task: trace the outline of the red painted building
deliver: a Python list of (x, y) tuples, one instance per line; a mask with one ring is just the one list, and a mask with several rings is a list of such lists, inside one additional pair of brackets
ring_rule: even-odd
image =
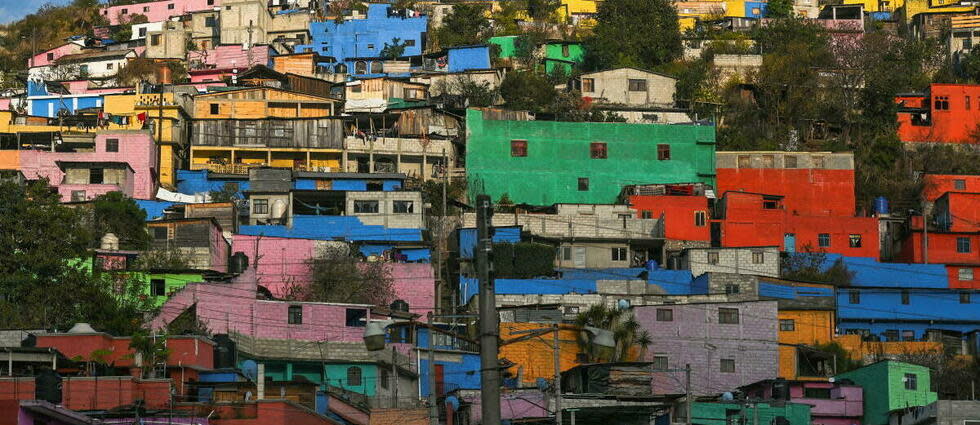
[(710, 242), (710, 230), (709, 221), (711, 214), (708, 205), (708, 198), (703, 196), (661, 195), (634, 195), (627, 198), (631, 207), (637, 211), (636, 218), (645, 218), (658, 219), (662, 217), (664, 221), (665, 237), (669, 240), (694, 241)]
[[(162, 409), (170, 406), (171, 380), (167, 379), (142, 380), (131, 376), (103, 376), (101, 377), (64, 377), (61, 382), (62, 398), (60, 405), (73, 410), (105, 410), (133, 404), (137, 400), (144, 400), (146, 407), (150, 409)], [(0, 378), (0, 400), (35, 400), (35, 378)]]
[(716, 156), (717, 192), (719, 198), (728, 192), (748, 192), (782, 196), (784, 208), (789, 214), (813, 216), (855, 216), (854, 162), (852, 153), (808, 152), (718, 152)]
[(720, 218), (717, 223), (721, 247), (779, 246), (784, 251), (808, 250), (840, 254), (847, 256), (878, 258), (879, 254), (879, 239), (877, 218), (869, 217), (837, 216), (809, 216), (792, 214), (785, 207), (783, 198), (779, 196), (742, 192), (727, 192), (716, 207), (716, 213)]
[(941, 84), (933, 83), (926, 93), (896, 96), (899, 109), (897, 116), (899, 137), (902, 142), (951, 143), (955, 144), (978, 143), (972, 136), (980, 122), (980, 85), (958, 84)]
[(923, 182), (923, 190), (922, 195), (924, 199), (929, 202), (933, 202), (947, 192), (980, 193), (980, 176), (972, 175), (953, 175), (925, 174), (922, 176)]
[[(923, 220), (921, 216), (913, 216), (909, 222), (909, 232), (903, 241), (899, 260), (907, 262), (945, 264), (951, 288), (971, 288), (980, 289), (980, 193), (947, 192), (935, 199), (930, 221), (928, 234), (923, 231)], [(924, 194), (927, 199), (930, 195)]]
[[(104, 360), (118, 368), (130, 368), (133, 375), (138, 375), (139, 371), (135, 361), (134, 351), (129, 347), (132, 337), (116, 337), (100, 332), (79, 332), (85, 330), (77, 325), (72, 330), (66, 333), (55, 333), (37, 334), (36, 339), (36, 347), (54, 347), (66, 357), (71, 359), (78, 358), (84, 361), (91, 360), (93, 353), (97, 350), (108, 354), (104, 356)], [(166, 345), (170, 352), (167, 361), (168, 367), (175, 368), (187, 368), (212, 369), (214, 364), (214, 342), (202, 337), (194, 336), (169, 336), (166, 341)]]

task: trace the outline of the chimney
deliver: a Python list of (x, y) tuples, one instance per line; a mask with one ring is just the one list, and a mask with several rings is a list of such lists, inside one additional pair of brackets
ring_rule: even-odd
[(101, 239), (100, 248), (104, 250), (119, 250), (119, 238), (112, 233), (106, 233)]

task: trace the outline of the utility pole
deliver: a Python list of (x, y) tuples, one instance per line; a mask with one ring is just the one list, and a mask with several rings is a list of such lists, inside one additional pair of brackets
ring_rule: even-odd
[(686, 419), (686, 425), (692, 425), (692, 404), (691, 375), (691, 368), (690, 364), (685, 364), (685, 383), (686, 401), (685, 405)]
[(398, 408), (398, 382), (397, 359), (397, 351), (392, 345), (392, 373), (389, 384), (392, 385), (392, 389), (393, 399), (392, 408)]
[(492, 204), (489, 196), (484, 194), (476, 197), (478, 245), (475, 255), (479, 287), (479, 319), (480, 341), (481, 375), (481, 422), (486, 425), (496, 425), (501, 423), (500, 400), (500, 382), (498, 366), (498, 324), (499, 320), (495, 305), (495, 292), (494, 283), (491, 277), (490, 257), (492, 250), (492, 242), (490, 232), (492, 216)]
[(929, 247), (928, 240), (928, 215), (927, 206), (924, 201), (922, 205), (923, 229), (923, 263), (928, 263), (928, 251)]
[(430, 390), (428, 399), (429, 407), (429, 421), (430, 425), (439, 425), (439, 418), (437, 402), (436, 387), (436, 380), (435, 375), (436, 371), (434, 355), (434, 344), (433, 317), (433, 312), (427, 313), (427, 322), (429, 339), (428, 344), (428, 361), (429, 365), (428, 378), (428, 385)]
[(559, 332), (560, 328), (557, 322), (554, 325), (553, 353), (554, 361), (554, 380), (555, 402), (555, 416), (557, 425), (562, 425), (563, 417), (561, 404), (562, 400), (561, 393), (561, 380), (560, 357), (559, 352), (560, 348), (559, 341)]

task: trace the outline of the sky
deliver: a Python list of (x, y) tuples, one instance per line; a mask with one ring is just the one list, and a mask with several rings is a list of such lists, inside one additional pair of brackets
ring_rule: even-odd
[(35, 11), (45, 4), (50, 3), (57, 5), (63, 5), (70, 2), (70, 0), (0, 0), (0, 24), (6, 24), (18, 20), (27, 15)]

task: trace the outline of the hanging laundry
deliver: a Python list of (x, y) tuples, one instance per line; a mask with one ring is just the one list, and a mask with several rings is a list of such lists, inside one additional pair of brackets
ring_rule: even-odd
[(141, 122), (142, 123), (146, 121), (147, 115), (146, 113), (141, 113), (137, 115), (137, 120)]

